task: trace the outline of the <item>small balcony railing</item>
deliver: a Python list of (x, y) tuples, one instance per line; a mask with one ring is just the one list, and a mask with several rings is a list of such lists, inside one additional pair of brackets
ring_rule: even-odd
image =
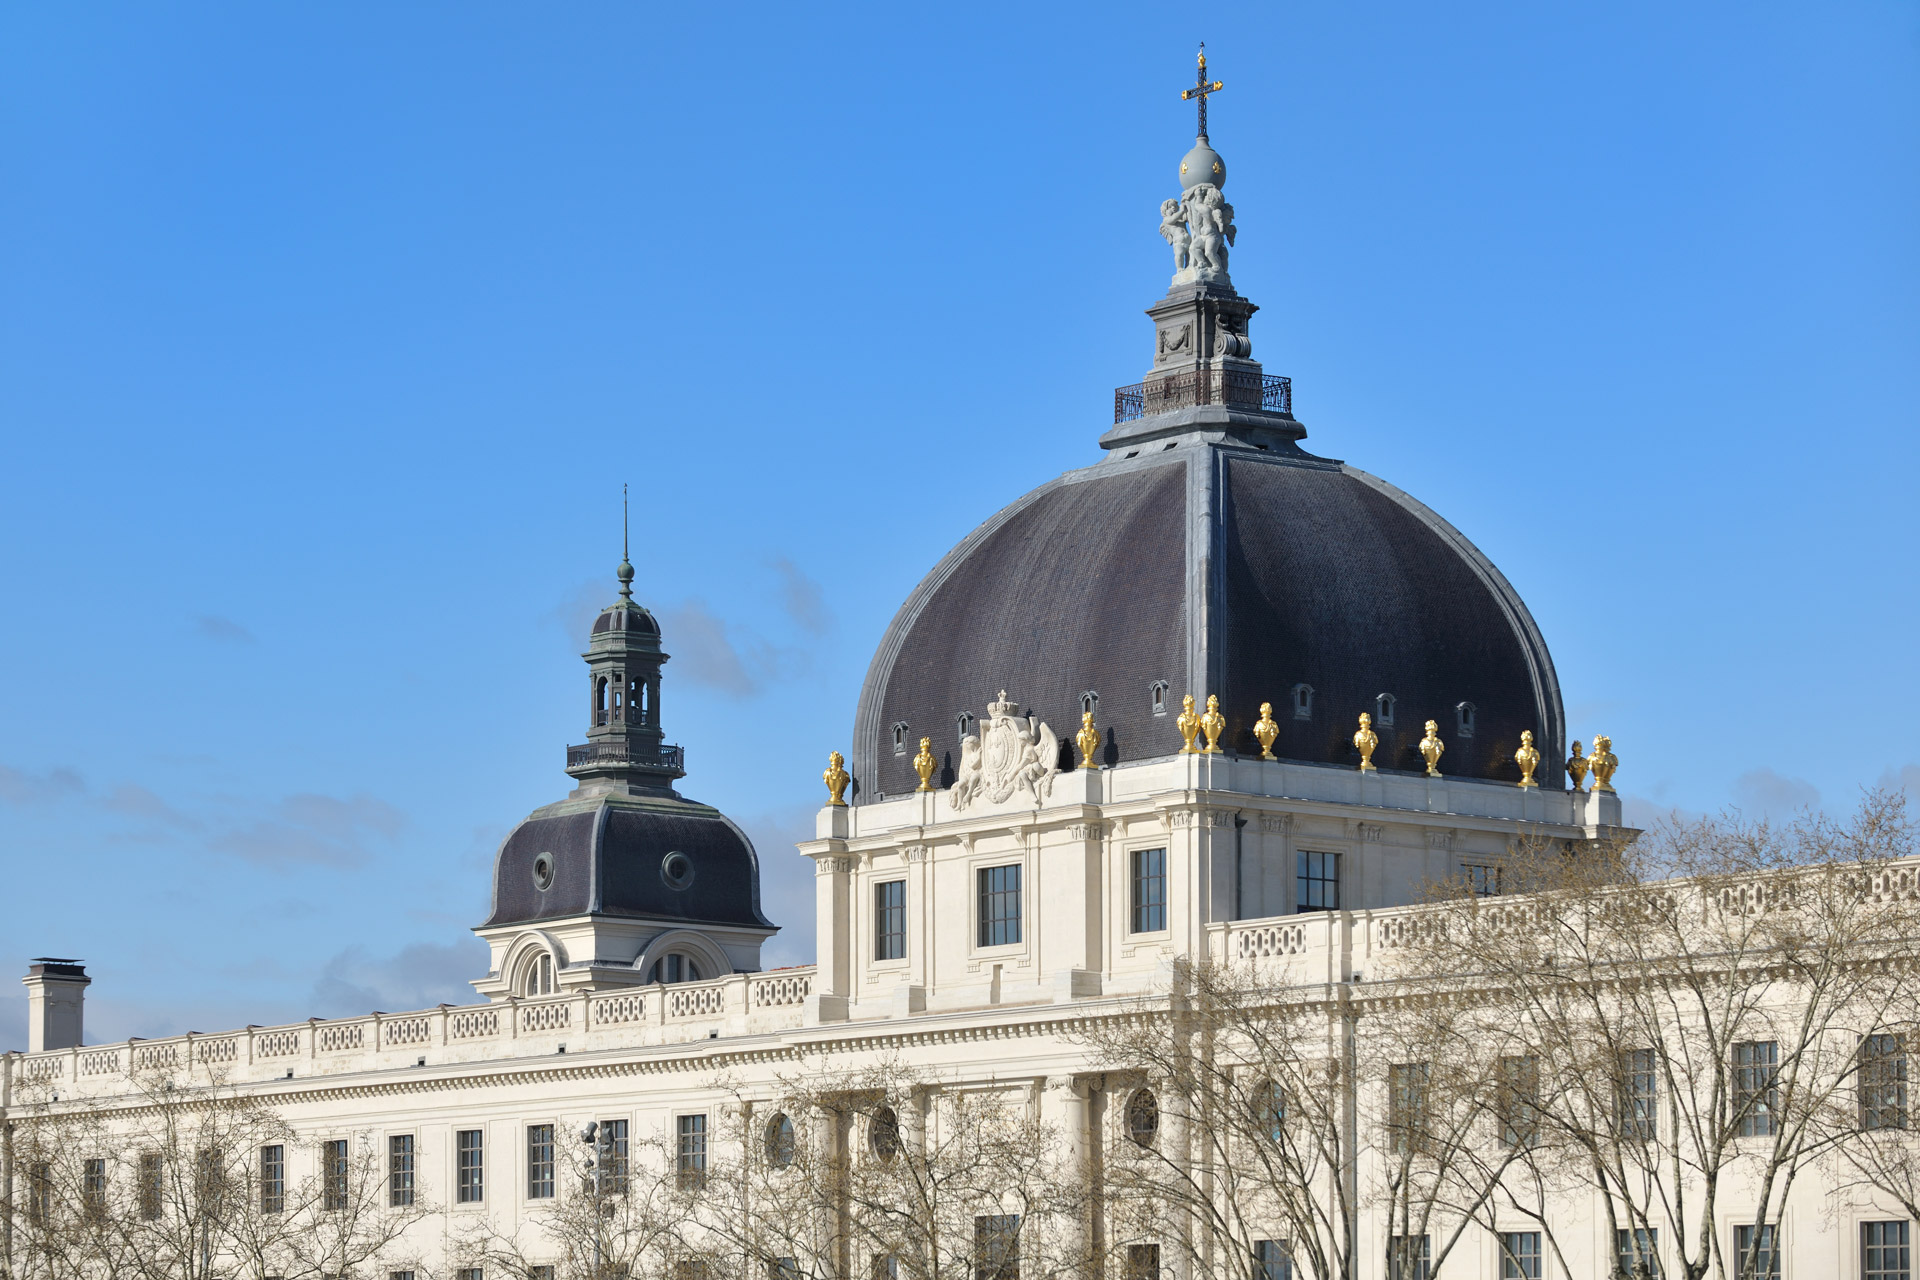
[(1284, 376), (1269, 376), (1246, 371), (1199, 368), (1115, 389), (1113, 421), (1117, 424), (1173, 410), (1211, 404), (1291, 416), (1291, 379)]
[(586, 766), (605, 764), (630, 764), (648, 766), (664, 766), (678, 771), (684, 768), (684, 749), (678, 745), (662, 745), (655, 751), (648, 751), (644, 746), (632, 746), (619, 742), (598, 742), (568, 746), (566, 767), (569, 771)]

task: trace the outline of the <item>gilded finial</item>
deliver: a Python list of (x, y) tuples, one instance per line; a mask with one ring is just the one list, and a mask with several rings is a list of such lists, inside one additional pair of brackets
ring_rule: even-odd
[(936, 766), (936, 761), (931, 751), (931, 737), (923, 737), (920, 741), (918, 754), (912, 759), (912, 765), (920, 780), (917, 790), (923, 792), (935, 790), (930, 782)]
[(1183, 711), (1176, 719), (1175, 723), (1183, 739), (1181, 754), (1197, 753), (1195, 742), (1200, 730), (1200, 718), (1194, 711), (1195, 699), (1191, 694), (1183, 696)]
[(1612, 785), (1612, 779), (1618, 767), (1618, 759), (1611, 749), (1611, 739), (1606, 735), (1596, 735), (1593, 740), (1593, 751), (1589, 760), (1594, 781), (1593, 791), (1603, 793), (1614, 793), (1616, 789)]
[(1200, 717), (1200, 726), (1206, 735), (1207, 743), (1202, 754), (1219, 754), (1218, 740), (1225, 727), (1226, 721), (1219, 709), (1219, 698), (1215, 695), (1208, 695), (1206, 713)]
[(627, 485), (623, 482), (623, 553), (622, 560), (616, 571), (616, 576), (621, 585), (618, 593), (622, 599), (630, 601), (632, 597), (631, 586), (635, 573), (630, 561), (628, 546), (628, 508)]
[(1262, 759), (1272, 760), (1277, 758), (1271, 753), (1271, 747), (1278, 735), (1278, 726), (1271, 716), (1271, 704), (1263, 702), (1260, 707), (1260, 717), (1252, 730), (1262, 749)]
[(1523, 730), (1521, 735), (1522, 743), (1514, 757), (1523, 774), (1517, 786), (1523, 788), (1534, 788), (1538, 785), (1534, 779), (1533, 775), (1542, 758), (1540, 753), (1533, 744), (1533, 733), (1529, 730)]
[(844, 793), (850, 781), (850, 774), (844, 769), (844, 758), (841, 752), (831, 751), (829, 757), (829, 765), (823, 776), (823, 780), (829, 792), (829, 807), (845, 807)]
[(1427, 777), (1441, 777), (1437, 765), (1445, 749), (1444, 744), (1438, 735), (1436, 721), (1428, 720), (1424, 724), (1425, 735), (1418, 744), (1418, 748), (1427, 765)]
[(1582, 753), (1582, 744), (1576, 739), (1571, 745), (1571, 753), (1566, 765), (1571, 781), (1572, 790), (1579, 793), (1583, 790), (1584, 779), (1589, 769), (1589, 760)]
[(1353, 744), (1360, 754), (1359, 772), (1377, 771), (1377, 767), (1371, 761), (1379, 742), (1378, 736), (1372, 728), (1372, 718), (1370, 713), (1362, 712), (1358, 718), (1359, 727), (1352, 739)]
[(1082, 712), (1082, 726), (1076, 735), (1075, 742), (1081, 754), (1081, 768), (1086, 769), (1098, 768), (1097, 754), (1101, 743), (1101, 736), (1094, 723), (1094, 714), (1090, 711)]

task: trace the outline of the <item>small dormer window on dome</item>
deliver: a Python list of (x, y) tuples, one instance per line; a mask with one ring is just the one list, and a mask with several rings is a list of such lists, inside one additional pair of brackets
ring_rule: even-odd
[(1462, 701), (1456, 705), (1456, 733), (1459, 738), (1470, 738), (1474, 736), (1478, 711), (1472, 702)]
[(1306, 720), (1311, 719), (1314, 690), (1309, 684), (1297, 683), (1292, 689), (1292, 706), (1294, 719)]
[(1166, 714), (1168, 698), (1171, 687), (1169, 681), (1160, 680), (1153, 683), (1150, 690), (1152, 713), (1157, 716)]
[(524, 971), (520, 994), (527, 997), (545, 996), (555, 994), (555, 969), (552, 954), (542, 950), (529, 960)]
[(669, 952), (655, 960), (649, 969), (647, 979), (649, 983), (671, 984), (700, 981), (704, 976), (698, 962), (693, 956), (680, 952)]
[(975, 716), (969, 712), (963, 711), (956, 716), (957, 740), (964, 741), (972, 732), (977, 721)]
[(1387, 693), (1382, 693), (1376, 696), (1375, 725), (1392, 727), (1395, 723), (1394, 714), (1396, 700), (1393, 694)]
[(909, 726), (905, 721), (894, 723), (891, 729), (891, 738), (893, 754), (897, 756), (903, 756), (907, 754), (907, 749)]
[(1079, 709), (1082, 714), (1097, 714), (1099, 695), (1096, 691), (1088, 690), (1079, 695)]

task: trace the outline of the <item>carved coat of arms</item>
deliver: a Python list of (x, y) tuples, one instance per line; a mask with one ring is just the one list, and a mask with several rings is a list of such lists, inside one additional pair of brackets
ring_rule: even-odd
[(980, 797), (992, 803), (1001, 803), (1024, 790), (1037, 806), (1049, 795), (1054, 775), (1058, 772), (1059, 742), (1055, 733), (1035, 716), (1020, 716), (1020, 704), (1007, 701), (1004, 689), (998, 700), (988, 704), (989, 717), (979, 735), (968, 734), (961, 741), (961, 756), (950, 797), (955, 810), (963, 810)]

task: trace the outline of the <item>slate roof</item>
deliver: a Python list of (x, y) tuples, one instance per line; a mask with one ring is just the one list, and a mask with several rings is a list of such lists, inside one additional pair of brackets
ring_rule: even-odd
[[(1563, 779), (1564, 725), (1560, 694), (1547, 647), (1524, 604), (1497, 569), (1452, 526), (1398, 489), (1353, 467), (1291, 447), (1268, 449), (1189, 439), (1131, 460), (1118, 458), (1058, 478), (1009, 505), (960, 542), (911, 594), (881, 639), (861, 694), (851, 754), (854, 803), (914, 789), (911, 757), (921, 736), (931, 737), (946, 782), (957, 757), (960, 713), (978, 716), (1001, 689), (1069, 741), (1079, 726), (1079, 696), (1096, 691), (1106, 764), (1168, 755), (1181, 746), (1174, 720), (1183, 694), (1219, 694), (1229, 724), (1221, 745), (1257, 756), (1251, 729), (1262, 701), (1271, 702), (1281, 730), (1274, 754), (1293, 760), (1353, 766), (1356, 718), (1386, 692), (1396, 699), (1396, 724), (1380, 727), (1380, 767), (1423, 770), (1416, 746), (1425, 719), (1435, 719), (1447, 744), (1443, 774), (1514, 782), (1520, 730), (1531, 729), (1546, 762), (1536, 775), (1546, 787)], [(1311, 718), (1294, 719), (1290, 691), (1301, 682), (1314, 689)], [(1455, 707), (1464, 701), (1476, 707), (1474, 736), (1457, 734)], [(1170, 685), (1165, 715), (1153, 714), (1151, 688), (1162, 679)], [(908, 750), (896, 755), (890, 730), (908, 725)]]

